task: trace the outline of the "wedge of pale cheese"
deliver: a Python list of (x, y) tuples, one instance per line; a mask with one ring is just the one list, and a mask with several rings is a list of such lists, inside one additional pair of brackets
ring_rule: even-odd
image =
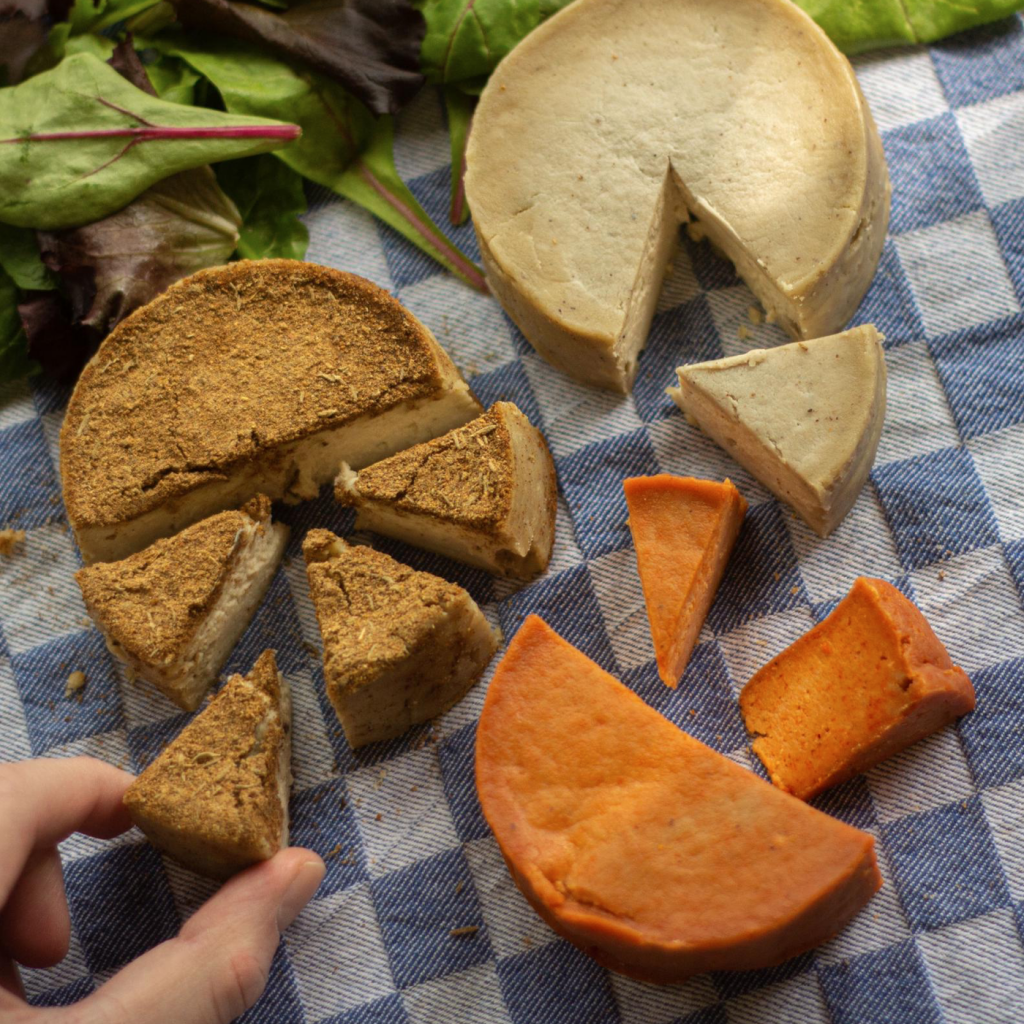
[(306, 536), (303, 546), (311, 595), (323, 641), (323, 658), (326, 692), (352, 748), (397, 737), (414, 725), (443, 713), (460, 700), (480, 676), (497, 648), (497, 636), (466, 589), (428, 573), (416, 571), (383, 553), (364, 546), (352, 546), (325, 529), (313, 529)]
[(481, 413), (481, 407), (429, 330), (383, 290), (363, 278), (303, 261), (243, 261), (199, 272), (179, 282), (118, 325), (83, 371), (69, 403), (60, 438), (61, 477), (68, 516), (85, 562), (116, 560), (215, 512), (240, 505), (258, 493), (289, 501), (315, 497), (343, 460), (359, 468), (466, 422)]
[(543, 435), (513, 403), (496, 402), (486, 414), (429, 442), (425, 442), (357, 472), (344, 465), (336, 483), (336, 499), (357, 509), (357, 525), (504, 576), (527, 579), (547, 568), (553, 546), (558, 485), (554, 465)]
[(795, 337), (815, 337), (842, 329), (873, 277), (887, 228), (890, 190), (880, 139), (850, 65), (807, 14), (785, 0), (578, 0), (532, 32), (494, 71), (477, 107), (467, 151), (466, 191), (490, 286), (539, 354), (582, 382), (622, 391), (630, 388), (680, 221), (696, 216), (710, 241), (726, 255), (771, 315)]
[(263, 597), (279, 563), (290, 532), (286, 525), (271, 522), (271, 504), (262, 494), (239, 510), (223, 512), (196, 523), (170, 538), (162, 539), (121, 561), (93, 564), (75, 573), (87, 609), (105, 637), (108, 648), (135, 675), (147, 681), (185, 711), (194, 711), (216, 678)]
[(829, 535), (851, 508), (871, 470), (883, 424), (886, 404), (886, 369), (880, 336), (873, 325), (865, 325), (835, 335), (678, 368), (679, 387), (666, 390), (688, 417), (822, 536)]
[(291, 783), (291, 697), (289, 685), (279, 673), (273, 651), (264, 651), (247, 676), (234, 675), (210, 703), (155, 759), (128, 788), (123, 801), (133, 821), (154, 845), (197, 872), (220, 880), (258, 861), (267, 860), (287, 845), (289, 830), (288, 802)]

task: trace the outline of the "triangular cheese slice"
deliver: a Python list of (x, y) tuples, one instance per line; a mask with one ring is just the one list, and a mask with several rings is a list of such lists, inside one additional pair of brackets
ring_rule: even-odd
[(748, 505), (730, 480), (720, 482), (664, 475), (630, 478), (624, 481), (629, 519), (660, 677), (673, 689), (679, 682), (718, 587)]
[(679, 387), (667, 391), (691, 421), (712, 438), (774, 494), (789, 505), (821, 536), (829, 535), (852, 507), (873, 465), (886, 409), (886, 371), (880, 336), (873, 325), (864, 325), (842, 333), (677, 369)]
[(211, 702), (130, 786), (123, 800), (133, 820), (153, 844), (193, 870), (213, 878), (225, 878), (244, 867), (269, 858), (288, 844), (288, 798), (291, 782), (291, 699), (288, 684), (279, 673), (272, 650), (261, 655), (247, 676), (233, 675)]
[(138, 676), (153, 684), (182, 709), (194, 711), (213, 682), (267, 590), (287, 542), (289, 531), (283, 524), (271, 524), (271, 501), (261, 494), (239, 510), (219, 513), (118, 562), (97, 563), (80, 570), (76, 575), (87, 609), (105, 636), (108, 648)]
[(975, 708), (975, 695), (969, 676), (955, 665), (919, 609), (890, 584), (880, 579), (859, 578), (831, 614), (757, 672), (740, 693), (740, 706), (748, 729), (754, 737), (752, 745), (776, 785), (804, 800), (863, 771)]
[(468, 591), (429, 573), (416, 571), (369, 547), (349, 545), (327, 530), (315, 529), (308, 532), (303, 545), (311, 596), (322, 636), (326, 691), (352, 748), (393, 738), (413, 726), (439, 715), (459, 701), (480, 676), (497, 648), (497, 637)]
[(671, 983), (703, 971), (769, 967), (822, 942), (838, 932), (881, 885), (872, 837), (802, 803), (685, 734), (551, 630), (541, 619), (531, 615), (513, 639), (490, 684), (477, 732), (476, 773), (480, 804), (518, 887), (549, 926), (609, 968), (646, 980)]
[(336, 499), (357, 509), (356, 525), (494, 572), (525, 580), (547, 568), (553, 544), (558, 482), (545, 438), (513, 403), (496, 402), (486, 414), (433, 440), (415, 446), (354, 474), (346, 465), (336, 483)]

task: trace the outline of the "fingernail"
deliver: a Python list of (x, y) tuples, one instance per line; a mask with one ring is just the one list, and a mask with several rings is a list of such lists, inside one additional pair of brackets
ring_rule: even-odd
[(311, 858), (300, 865), (284, 894), (279, 905), (277, 917), (279, 930), (283, 931), (292, 923), (317, 890), (325, 874), (325, 864), (318, 858)]

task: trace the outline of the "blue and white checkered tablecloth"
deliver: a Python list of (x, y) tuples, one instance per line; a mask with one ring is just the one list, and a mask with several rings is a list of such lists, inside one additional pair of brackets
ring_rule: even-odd
[[(375, 546), (466, 586), (508, 637), (534, 611), (685, 730), (763, 775), (748, 749), (736, 697), (753, 671), (830, 611), (860, 573), (891, 579), (921, 607), (978, 692), (975, 713), (815, 801), (819, 807), (876, 835), (884, 888), (838, 938), (773, 970), (700, 976), (675, 987), (654, 987), (610, 974), (547, 930), (514, 888), (476, 801), (473, 778), (474, 729), (490, 676), (432, 727), (353, 755), (324, 697), (317, 630), (298, 546), (313, 524), (351, 534), (352, 518), (327, 498), (277, 513), (295, 528), (286, 560), (228, 668), (246, 671), (262, 648), (274, 646), (296, 697), (292, 839), (330, 858), (323, 888), (281, 942), (265, 997), (242, 1019), (263, 1024), (499, 1024), (650, 1024), (731, 1022), (757, 1024), (987, 1024), (1024, 1021), (1024, 153), (1024, 24), (1017, 18), (930, 47), (868, 55), (855, 64), (883, 137), (894, 187), (891, 229), (877, 277), (855, 320), (874, 321), (887, 337), (889, 409), (874, 471), (851, 515), (823, 542), (686, 422), (663, 393), (675, 366), (783, 341), (777, 328), (761, 324), (740, 340), (752, 297), (727, 264), (685, 239), (664, 290), (634, 394), (626, 399), (577, 386), (538, 358), (491, 298), (473, 293), (360, 209), (319, 192), (312, 198), (309, 259), (363, 274), (392, 292), (432, 328), (485, 402), (512, 399), (544, 430), (556, 460), (561, 490), (555, 555), (546, 576), (524, 588), (376, 537)], [(0, 393), (0, 525), (27, 529), (27, 544), (0, 562), (0, 760), (88, 753), (139, 772), (186, 721), (167, 701), (126, 680), (87, 618), (71, 573), (81, 564), (61, 507), (56, 443), (67, 391), (19, 384)], [(735, 480), (752, 507), (682, 686), (671, 692), (657, 678), (621, 486), (624, 476), (662, 471)], [(110, 843), (72, 836), (62, 847), (73, 926), (70, 954), (58, 968), (25, 972), (26, 989), (38, 1004), (69, 1003), (100, 984), (128, 960), (174, 932), (213, 887), (160, 856), (133, 831)], [(445, 216), (450, 171), (440, 105), (426, 94), (401, 118), (398, 169), (439, 223)], [(82, 703), (63, 699), (64, 680), (76, 668), (89, 676)], [(453, 233), (476, 256), (469, 225)], [(471, 925), (479, 931), (453, 938), (450, 930)]]

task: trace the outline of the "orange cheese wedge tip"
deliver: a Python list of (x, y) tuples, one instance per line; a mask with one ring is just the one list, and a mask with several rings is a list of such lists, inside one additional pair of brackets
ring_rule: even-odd
[(863, 771), (975, 708), (975, 695), (969, 677), (952, 660), (920, 611), (892, 585), (880, 579), (857, 578), (850, 592), (825, 619), (760, 670), (743, 689), (739, 702), (748, 730), (757, 737), (752, 745), (776, 785), (804, 800)]
[(624, 481), (629, 518), (660, 677), (669, 686), (675, 688), (680, 680), (720, 582), (748, 505), (730, 480), (720, 482), (663, 475), (629, 478)]
[(760, 968), (773, 965), (823, 942), (841, 929), (880, 886), (872, 837), (807, 806), (685, 734), (555, 633), (541, 618), (530, 616), (513, 639), (491, 683), (478, 728), (476, 755), (477, 787), (481, 805), (516, 883), (533, 907), (551, 927), (608, 968), (640, 979), (668, 983), (708, 970)]

